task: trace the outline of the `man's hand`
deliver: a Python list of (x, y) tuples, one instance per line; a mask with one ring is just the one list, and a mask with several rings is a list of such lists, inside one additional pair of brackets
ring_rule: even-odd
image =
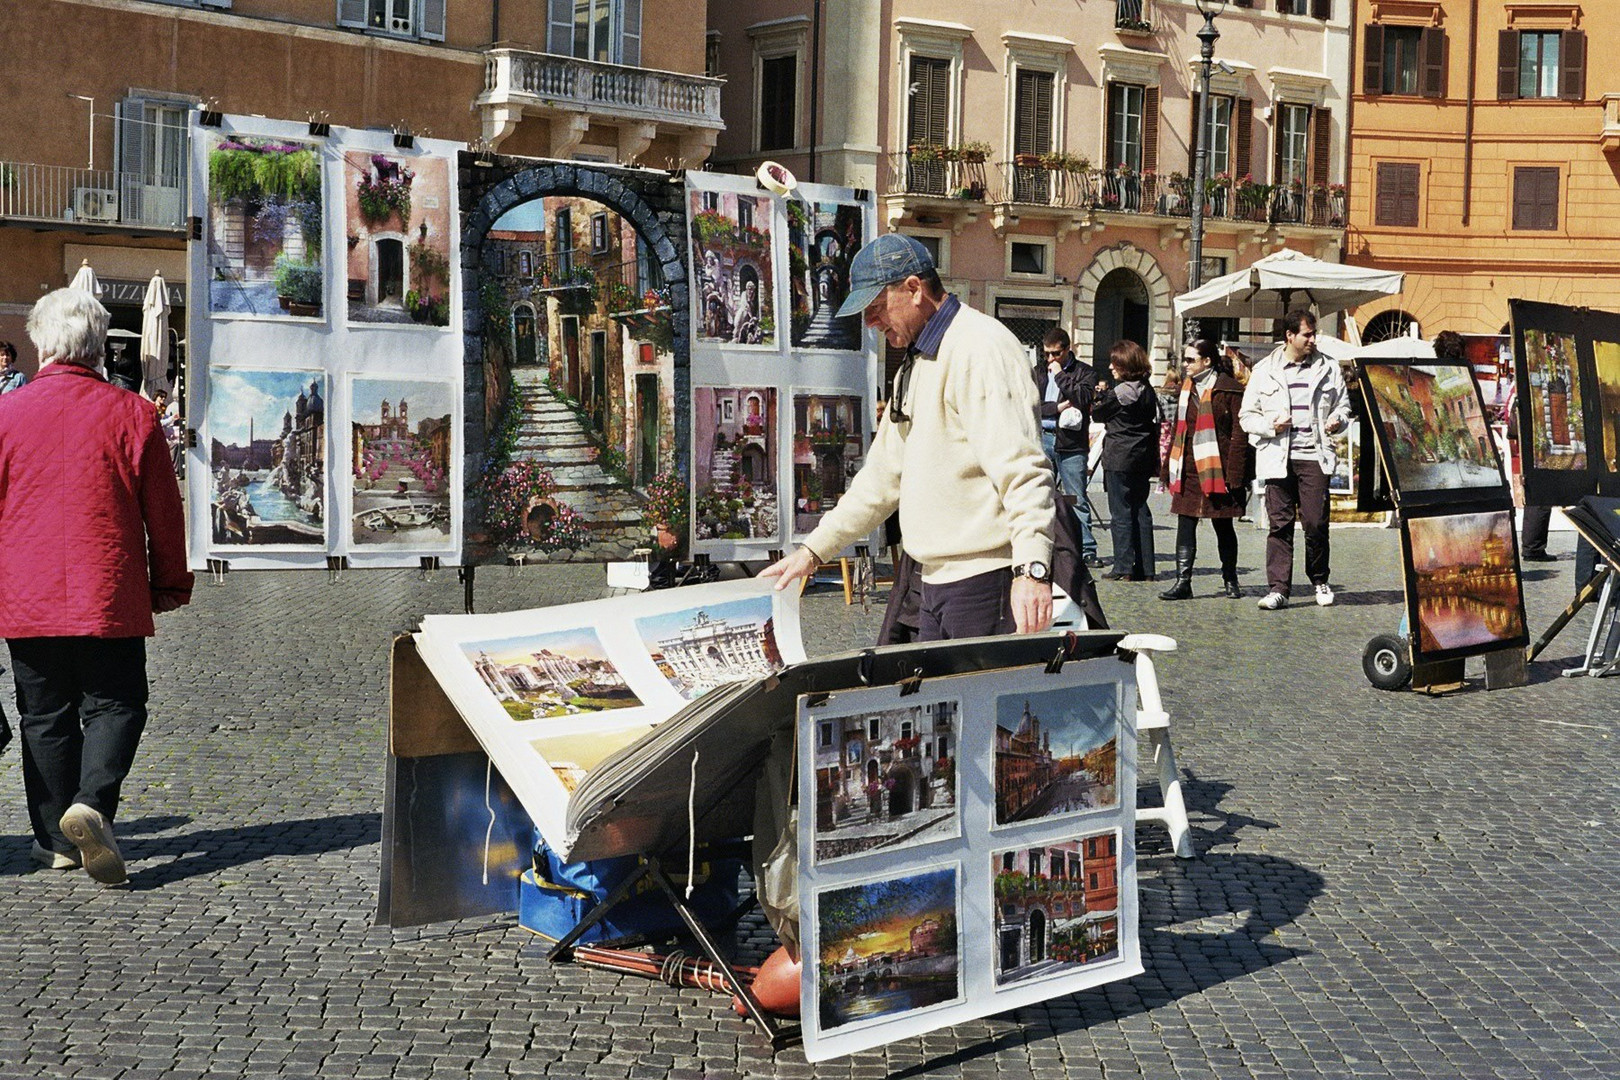
[(1052, 587), (1051, 582), (1037, 582), (1026, 576), (1013, 578), (1011, 590), (1011, 606), (1015, 619), (1017, 633), (1031, 633), (1043, 631), (1051, 625), (1053, 610)]
[(1292, 427), (1291, 417), (1283, 417), (1274, 421), (1274, 431), (1279, 435), (1288, 430)]
[(1342, 419), (1334, 421), (1333, 425), (1326, 428), (1326, 432), (1331, 435), (1336, 434), (1343, 430), (1347, 427), (1348, 422)]
[(780, 578), (774, 588), (778, 591), (783, 590), (796, 580), (809, 579), (821, 564), (819, 558), (806, 547), (801, 546), (790, 554), (763, 570), (759, 576), (764, 578), (775, 577)]

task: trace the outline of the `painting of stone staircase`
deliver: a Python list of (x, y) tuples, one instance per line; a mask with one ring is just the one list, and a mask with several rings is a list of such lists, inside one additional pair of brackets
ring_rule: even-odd
[(634, 549), (647, 546), (649, 529), (643, 519), (644, 497), (598, 465), (596, 444), (576, 414), (545, 384), (545, 368), (518, 368), (513, 370), (513, 391), (523, 412), (512, 460), (537, 461), (551, 472), (556, 482), (556, 499), (578, 513), (589, 531), (588, 545), (572, 554), (564, 550), (550, 554), (550, 560), (622, 561), (630, 559)]

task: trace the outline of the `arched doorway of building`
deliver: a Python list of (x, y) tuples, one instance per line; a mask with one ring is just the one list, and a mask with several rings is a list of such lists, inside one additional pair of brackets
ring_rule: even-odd
[(512, 314), (514, 361), (514, 366), (535, 366), (538, 362), (536, 342), (536, 318), (533, 306), (525, 301), (514, 306)]
[(1109, 271), (1097, 285), (1094, 303), (1093, 365), (1100, 371), (1107, 371), (1109, 349), (1117, 340), (1131, 340), (1142, 346), (1143, 350), (1151, 351), (1151, 310), (1150, 293), (1146, 282), (1133, 270), (1120, 267)]
[(1410, 314), (1397, 308), (1379, 313), (1371, 318), (1362, 334), (1363, 341), (1369, 344), (1412, 335), (1419, 322)]
[(1029, 963), (1034, 964), (1045, 960), (1047, 956), (1047, 920), (1045, 914), (1041, 910), (1037, 909), (1030, 912), (1029, 921)]

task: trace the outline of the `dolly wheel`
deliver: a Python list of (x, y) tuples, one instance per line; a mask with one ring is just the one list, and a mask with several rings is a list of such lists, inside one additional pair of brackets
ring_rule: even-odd
[(1365, 676), (1374, 687), (1387, 691), (1399, 690), (1410, 682), (1412, 671), (1409, 640), (1401, 636), (1385, 634), (1373, 637), (1366, 646), (1363, 657), (1363, 668)]

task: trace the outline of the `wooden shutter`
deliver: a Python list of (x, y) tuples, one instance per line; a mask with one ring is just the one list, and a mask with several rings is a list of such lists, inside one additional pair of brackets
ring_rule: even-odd
[(1033, 71), (1019, 69), (1015, 92), (1015, 125), (1013, 153), (1018, 154), (1043, 154), (1052, 150), (1053, 102), (1053, 76), (1051, 72)]
[(948, 138), (949, 98), (949, 61), (940, 58), (913, 56), (910, 63), (910, 100), (908, 108), (908, 145), (928, 144), (944, 145)]
[(1499, 48), (1498, 67), (1498, 98), (1503, 100), (1519, 98), (1519, 32), (1515, 30), (1501, 30), (1498, 35)]
[(421, 0), (420, 36), (427, 39), (445, 40), (446, 0)]
[(555, 55), (571, 56), (573, 51), (574, 23), (574, 0), (549, 0), (548, 11), (548, 40), (547, 51)]
[(1115, 160), (1114, 149), (1117, 144), (1118, 117), (1121, 110), (1124, 84), (1109, 82), (1106, 86), (1105, 100), (1106, 104), (1105, 140), (1102, 157), (1105, 168), (1113, 168), (1120, 163)]
[(1253, 104), (1248, 98), (1239, 98), (1234, 101), (1233, 109), (1235, 133), (1233, 156), (1231, 171), (1233, 178), (1240, 178), (1251, 173), (1252, 168), (1253, 120)]
[(1364, 87), (1363, 92), (1368, 95), (1382, 94), (1384, 30), (1383, 26), (1378, 24), (1370, 24), (1365, 27), (1364, 38)]
[(340, 26), (345, 26), (363, 28), (367, 26), (367, 5), (366, 0), (339, 0), (337, 20)]
[(1313, 187), (1329, 184), (1330, 174), (1332, 139), (1332, 117), (1330, 108), (1318, 107), (1313, 111), (1313, 136), (1310, 151), (1310, 177)]
[(1159, 109), (1160, 91), (1158, 87), (1147, 87), (1143, 95), (1142, 138), (1142, 171), (1157, 170), (1159, 143)]
[(1290, 14), (1294, 13), (1294, 0), (1276, 0), (1277, 10), (1279, 14)]
[(1581, 30), (1568, 30), (1561, 33), (1560, 49), (1559, 97), (1568, 100), (1582, 101), (1585, 96), (1585, 84), (1586, 34)]
[(1446, 39), (1444, 30), (1436, 27), (1426, 27), (1421, 31), (1419, 44), (1420, 64), (1420, 95), (1429, 98), (1446, 98)]
[(1557, 166), (1548, 167), (1518, 167), (1514, 171), (1513, 211), (1512, 227), (1516, 230), (1557, 230), (1558, 224), (1560, 170)]
[(1381, 162), (1377, 165), (1374, 216), (1374, 224), (1378, 226), (1417, 227), (1419, 223), (1419, 208), (1421, 169), (1416, 163), (1399, 163)]
[(1332, 19), (1332, 0), (1313, 0), (1311, 13), (1315, 18), (1326, 21)]

